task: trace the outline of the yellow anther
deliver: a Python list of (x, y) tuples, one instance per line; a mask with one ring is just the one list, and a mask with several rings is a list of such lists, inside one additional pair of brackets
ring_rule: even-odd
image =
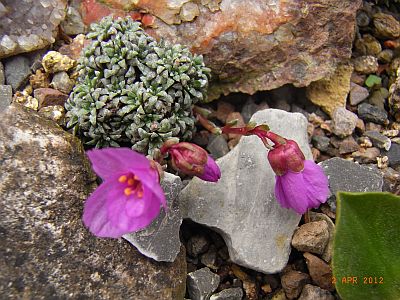
[(143, 196), (143, 191), (141, 190), (137, 192), (137, 196), (138, 198), (142, 198)]
[(127, 196), (131, 195), (132, 191), (132, 189), (130, 188), (125, 188), (124, 190), (124, 194)]
[(119, 177), (118, 181), (121, 183), (122, 183), (126, 182), (127, 178), (127, 176), (125, 175), (123, 175)]
[(135, 179), (131, 178), (129, 178), (127, 182), (128, 185), (133, 186), (135, 182)]

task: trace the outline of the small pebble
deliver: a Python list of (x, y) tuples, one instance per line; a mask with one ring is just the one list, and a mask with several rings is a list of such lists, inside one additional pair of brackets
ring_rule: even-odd
[(300, 294), (305, 284), (306, 284), (310, 282), (310, 277), (308, 274), (297, 271), (291, 270), (281, 276), (281, 282), (283, 289), (285, 292), (287, 298), (289, 299), (293, 299), (297, 298)]
[(217, 105), (217, 109), (215, 114), (216, 118), (224, 124), (226, 123), (227, 116), (231, 113), (234, 112), (235, 108), (232, 104), (224, 101), (218, 101)]
[(53, 105), (55, 106), (51, 106), (41, 107), (43, 108), (39, 109), (39, 113), (43, 115), (47, 118), (54, 121), (59, 125), (61, 126), (64, 125), (65, 117), (65, 110), (63, 106), (57, 105)]
[(68, 94), (69, 94), (72, 89), (74, 86), (74, 81), (71, 80), (66, 72), (59, 72), (55, 73), (52, 80), (51, 85), (53, 88), (58, 90), (63, 93)]
[(201, 235), (193, 235), (195, 236), (191, 236), (187, 243), (187, 254), (193, 257), (197, 257), (200, 254), (204, 253), (208, 250), (209, 246), (209, 242), (205, 236)]
[(332, 115), (332, 130), (334, 134), (340, 137), (344, 137), (348, 136), (352, 134), (356, 126), (357, 122), (357, 115), (349, 111), (342, 107), (337, 107), (334, 111)]
[(393, 168), (398, 168), (396, 167), (400, 166), (400, 144), (394, 143), (392, 143), (392, 146), (391, 146), (389, 151), (383, 152), (383, 154), (387, 156), (389, 161), (389, 166)]
[(395, 39), (399, 37), (400, 35), (400, 24), (392, 15), (383, 13), (376, 13), (373, 17), (373, 22), (375, 29), (376, 34), (380, 37), (382, 38)]
[(320, 287), (327, 290), (332, 291), (335, 289), (332, 283), (332, 271), (330, 267), (326, 262), (314, 255), (310, 253), (304, 253), (303, 255), (306, 260), (306, 262), (312, 281)]
[(379, 62), (384, 63), (382, 64), (387, 64), (391, 62), (394, 56), (394, 51), (390, 49), (384, 49), (379, 53), (377, 57)]
[(204, 300), (208, 299), (211, 295), (217, 288), (220, 282), (220, 277), (212, 272), (211, 272), (209, 268), (205, 267), (205, 268), (200, 269), (190, 273), (187, 276), (187, 288), (189, 296), (193, 300)]
[(370, 104), (379, 108), (382, 110), (385, 110), (384, 103), (385, 105), (385, 99), (383, 95), (380, 90), (376, 90), (372, 92), (368, 98), (367, 102)]
[(38, 69), (39, 70), (36, 70), (35, 74), (32, 74), (29, 79), (30, 85), (31, 85), (33, 89), (43, 88), (47, 88), (50, 86), (50, 82), (49, 77), (47, 73), (43, 73), (42, 70)]
[(369, 96), (369, 92), (366, 88), (354, 83), (351, 83), (351, 88), (349, 96), (349, 103), (354, 106), (357, 105), (364, 100)]
[(297, 300), (335, 300), (334, 296), (328, 291), (324, 289), (322, 289), (316, 286), (310, 285), (312, 284), (309, 284), (305, 285), (300, 296)]
[(325, 221), (318, 221), (314, 222), (311, 222), (301, 225), (295, 232), (292, 239), (292, 246), (299, 251), (306, 252), (310, 252), (318, 254), (323, 254), (325, 248), (329, 239), (329, 235), (328, 226)]
[(28, 81), (31, 74), (30, 64), (30, 60), (26, 57), (22, 55), (18, 55), (7, 59), (4, 61), (5, 75), (5, 80), (7, 85), (11, 85), (14, 91), (20, 90), (24, 88)]
[(359, 27), (364, 27), (368, 26), (370, 22), (370, 18), (366, 12), (361, 10), (357, 12), (356, 20)]
[(367, 103), (361, 103), (358, 107), (358, 116), (365, 121), (368, 121), (383, 125), (387, 123), (388, 121), (388, 116), (386, 111), (380, 108)]
[(375, 147), (370, 147), (372, 148), (365, 148), (367, 149), (361, 148), (357, 151), (352, 153), (352, 157), (357, 161), (360, 163), (366, 164), (371, 163), (375, 163), (377, 159), (377, 158), (380, 154), (380, 150), (379, 149)]
[(362, 74), (372, 74), (377, 72), (379, 65), (376, 57), (369, 55), (365, 55), (367, 56), (360, 56), (356, 58), (353, 60), (354, 70)]
[(362, 55), (368, 55), (377, 56), (382, 50), (381, 44), (379, 42), (376, 38), (369, 34), (364, 34), (362, 38), (356, 40), (354, 46), (356, 51), (360, 53)]
[(358, 151), (360, 147), (359, 145), (352, 136), (349, 136), (342, 140), (339, 145), (339, 152), (340, 154), (344, 154), (351, 153), (355, 151)]
[(48, 73), (53, 73), (65, 71), (68, 71), (75, 66), (75, 60), (73, 60), (67, 56), (55, 51), (50, 51), (43, 57), (42, 62), (42, 64), (44, 68), (44, 70)]
[(312, 138), (312, 142), (314, 146), (314, 147), (323, 152), (325, 152), (327, 151), (329, 146), (330, 140), (328, 137), (324, 136), (315, 136), (315, 134)]
[(243, 292), (242, 288), (238, 287), (236, 288), (231, 288), (225, 289), (215, 294), (210, 297), (210, 300), (241, 300), (243, 296)]
[(59, 105), (64, 106), (65, 103), (69, 96), (57, 90), (50, 88), (38, 88), (40, 89), (35, 89), (34, 93), (34, 97), (39, 100), (39, 107), (41, 108), (47, 106), (55, 105)]
[(379, 148), (384, 149), (387, 151), (391, 148), (391, 140), (386, 136), (377, 131), (369, 130), (363, 134), (369, 138), (374, 146)]

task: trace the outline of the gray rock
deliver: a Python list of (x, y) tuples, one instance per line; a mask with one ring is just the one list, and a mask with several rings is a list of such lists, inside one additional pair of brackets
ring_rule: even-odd
[(61, 24), (62, 27), (64, 31), (67, 35), (76, 35), (80, 34), (85, 33), (86, 28), (84, 22), (83, 24), (82, 18), (79, 12), (75, 7), (71, 6), (69, 6), (66, 13), (66, 17), (64, 21)]
[(316, 148), (323, 152), (326, 152), (328, 149), (330, 142), (330, 138), (329, 138), (325, 136), (321, 136), (317, 135), (312, 137), (312, 143), (314, 146)]
[(187, 254), (193, 257), (197, 257), (198, 255), (203, 253), (207, 251), (209, 247), (209, 242), (204, 235), (194, 235), (189, 238), (187, 245)]
[(391, 140), (386, 136), (377, 131), (370, 130), (365, 132), (364, 131), (364, 135), (368, 137), (370, 139), (374, 146), (379, 148), (384, 149), (387, 151), (391, 148)]
[(5, 80), (4, 67), (2, 63), (0, 61), (0, 85), (4, 85), (5, 84)]
[(41, 49), (55, 42), (55, 38), (58, 32), (57, 27), (64, 18), (66, 9), (67, 1), (63, 0), (39, 0), (35, 1), (29, 0), (20, 0), (16, 1), (6, 1), (6, 9), (1, 17), (0, 38), (0, 58), (11, 56), (19, 53), (30, 52), (37, 49)]
[(389, 166), (393, 168), (400, 166), (400, 145), (396, 143), (393, 143), (389, 151), (384, 152), (383, 154), (387, 156), (389, 160)]
[(238, 287), (237, 288), (233, 288), (225, 289), (220, 292), (215, 294), (210, 297), (210, 300), (241, 300), (243, 296), (243, 292), (242, 288)]
[(298, 250), (298, 251), (315, 253), (320, 255), (324, 253), (325, 248), (329, 240), (329, 232), (327, 223), (324, 221), (317, 221), (313, 222), (306, 223), (299, 227), (294, 234), (292, 240), (292, 246)]
[(387, 121), (388, 116), (386, 111), (381, 109), (380, 108), (367, 103), (363, 103), (358, 106), (358, 116), (363, 120), (369, 122), (373, 122), (378, 124), (382, 124), (384, 125), (388, 120)]
[(335, 299), (333, 295), (328, 291), (316, 286), (310, 284), (306, 284), (303, 289), (301, 294), (298, 300), (333, 300)]
[(216, 249), (214, 245), (211, 245), (208, 251), (202, 255), (201, 254), (200, 262), (211, 269), (217, 269), (218, 267), (216, 266), (217, 258), (217, 254)]
[(181, 178), (165, 171), (163, 180), (161, 182), (167, 201), (168, 208), (167, 213), (162, 209), (158, 217), (152, 222), (150, 226), (140, 231), (124, 235), (123, 237), (138, 249), (143, 254), (148, 257), (152, 258), (157, 261), (174, 262), (180, 251), (181, 245), (179, 237), (179, 230), (182, 222), (182, 218), (179, 207), (179, 202), (177, 201), (177, 197), (182, 187)]
[[(266, 273), (277, 273), (285, 267), (291, 250), (290, 244), (292, 235), (299, 222), (301, 216), (290, 210), (281, 208), (274, 197), (274, 188), (275, 176), (267, 160), (267, 151), (261, 141), (256, 136), (242, 137), (238, 145), (226, 155), (217, 161), (223, 175), (218, 183), (205, 182), (197, 178), (193, 179), (180, 194), (183, 216), (201, 224), (207, 225), (221, 234), (227, 245), (231, 260), (240, 265)], [(307, 121), (304, 116), (298, 113), (290, 113), (273, 109), (258, 111), (251, 120), (259, 124), (266, 123), (270, 126), (271, 130), (288, 138), (296, 140), (305, 155), (306, 159), (313, 159), (308, 143), (307, 132)]]
[(241, 112), (241, 114), (245, 123), (248, 123), (253, 114), (258, 110), (258, 106), (255, 102), (253, 97), (251, 96), (250, 96), (243, 106)]
[(336, 209), (336, 194), (338, 191), (353, 192), (363, 192), (382, 191), (383, 181), (383, 177), (377, 168), (372, 166), (363, 166), (356, 163), (335, 157), (324, 161), (318, 164), (323, 168), (325, 174), (328, 176), (331, 196), (328, 200), (328, 203), (334, 212)]
[(12, 87), (9, 85), (0, 85), (0, 112), (4, 111), (11, 103), (12, 99), (12, 95), (13, 95), (12, 91)]
[(23, 88), (28, 81), (31, 74), (30, 64), (30, 60), (26, 57), (22, 55), (18, 55), (5, 60), (4, 64), (5, 70), (5, 79), (7, 85), (11, 85), (14, 91), (16, 91)]
[(369, 97), (367, 101), (368, 103), (381, 109), (382, 110), (384, 110), (385, 100), (383, 93), (379, 90), (375, 90), (377, 91), (373, 91), (371, 95)]
[(74, 81), (70, 79), (67, 73), (68, 72), (62, 71), (64, 72), (58, 72), (55, 74), (54, 75), (52, 80), (51, 85), (53, 88), (58, 90), (62, 92), (62, 93), (69, 94), (72, 89), (74, 86)]
[(215, 159), (219, 158), (225, 155), (229, 152), (229, 148), (227, 142), (223, 136), (222, 135), (219, 135), (215, 136), (211, 136), (210, 138), (206, 149), (210, 152), (211, 156)]
[(212, 293), (216, 290), (218, 286), (220, 281), (220, 276), (212, 272), (211, 272), (209, 268), (205, 267), (205, 268), (200, 269), (190, 273), (187, 276), (187, 286), (189, 295), (192, 300), (208, 300)]
[(350, 105), (354, 106), (357, 105), (364, 100), (369, 96), (369, 92), (368, 89), (357, 84), (353, 83), (351, 83), (351, 87), (349, 95), (349, 101)]
[(84, 150), (79, 140), (66, 132), (53, 122), (40, 117), (34, 112), (13, 103), (0, 117), (0, 155), (2, 159), (0, 167), (0, 251), (1, 255), (0, 264), (0, 299), (167, 299), (174, 300), (183, 298), (185, 293), (186, 267), (184, 248), (174, 263), (163, 263), (155, 262), (143, 256), (127, 242), (122, 239), (101, 239), (94, 236), (84, 227), (81, 220), (84, 201), (95, 188), (95, 176), (90, 169), (90, 164), (84, 154)]
[(332, 115), (332, 130), (334, 134), (342, 138), (348, 136), (352, 134), (357, 124), (358, 116), (353, 113), (349, 111), (342, 107), (337, 107), (334, 111)]

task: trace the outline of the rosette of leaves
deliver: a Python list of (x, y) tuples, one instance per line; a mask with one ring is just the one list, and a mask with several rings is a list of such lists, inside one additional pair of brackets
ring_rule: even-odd
[(152, 155), (154, 150), (160, 148), (165, 140), (172, 137), (188, 140), (192, 137), (195, 122), (191, 108), (195, 103), (205, 100), (210, 70), (205, 67), (202, 56), (193, 55), (186, 47), (179, 45), (171, 45), (162, 40), (158, 42), (144, 32), (139, 23), (129, 18), (114, 20), (107, 16), (99, 24), (93, 24), (87, 38), (92, 39), (91, 44), (85, 48), (76, 68), (79, 72), (76, 84), (65, 106), (67, 111), (67, 127), (71, 128), (88, 144), (98, 148), (111, 146), (116, 147), (129, 145), (136, 151)]

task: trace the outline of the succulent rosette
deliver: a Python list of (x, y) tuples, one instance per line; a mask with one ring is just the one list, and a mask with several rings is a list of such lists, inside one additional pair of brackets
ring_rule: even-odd
[(185, 141), (191, 139), (195, 126), (192, 108), (195, 103), (205, 100), (210, 70), (205, 67), (202, 56), (193, 55), (186, 47), (179, 45), (171, 45), (165, 41), (157, 41), (145, 33), (138, 22), (134, 22), (131, 18), (121, 18), (114, 20), (110, 17), (105, 17), (99, 24), (93, 24), (87, 38), (93, 40), (83, 51), (83, 55), (78, 62), (77, 69), (79, 73), (76, 84), (66, 104), (67, 127), (73, 128), (86, 144), (101, 148), (108, 147), (129, 146), (141, 153), (153, 155), (154, 150), (160, 148), (165, 140), (175, 136)]

